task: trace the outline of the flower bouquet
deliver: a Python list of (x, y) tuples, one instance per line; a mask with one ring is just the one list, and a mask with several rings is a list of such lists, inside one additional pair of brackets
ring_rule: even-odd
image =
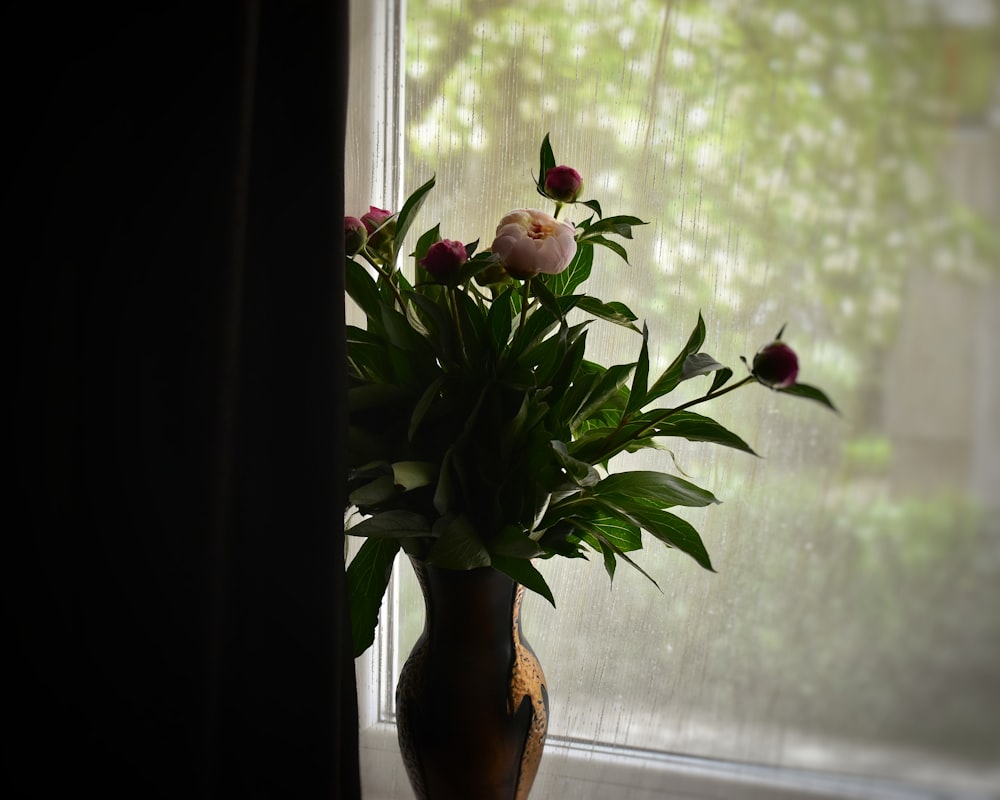
[[(572, 167), (557, 165), (548, 135), (541, 144), (536, 190), (554, 206), (553, 212), (518, 208), (501, 219), (489, 249), (442, 237), (438, 224), (416, 239), (412, 278), (398, 268), (401, 246), (435, 180), (418, 187), (396, 215), (374, 207), (361, 218), (346, 217), (346, 290), (366, 317), (366, 328), (348, 326), (350, 534), (366, 538), (347, 570), (356, 655), (370, 646), (394, 560), (401, 549), (410, 557), (425, 596), (427, 621), (397, 684), (397, 728), (409, 778), (419, 798), (525, 798), (538, 765), (547, 727), (548, 693), (540, 666), (520, 631), (520, 599), (525, 587), (555, 602), (535, 560), (597, 554), (612, 578), (619, 560), (643, 571), (628, 554), (643, 547), (643, 533), (713, 569), (698, 531), (674, 511), (718, 502), (712, 493), (676, 475), (654, 471), (608, 471), (614, 456), (654, 447), (672, 436), (754, 452), (740, 436), (692, 409), (752, 383), (834, 407), (821, 390), (797, 381), (798, 360), (780, 334), (754, 356), (742, 378), (701, 350), (707, 332), (701, 315), (678, 355), (661, 375), (650, 375), (647, 328), (625, 304), (597, 299), (581, 290), (591, 271), (595, 248), (603, 246), (628, 262), (625, 245), (642, 219), (625, 215), (605, 216), (599, 201), (581, 200), (582, 178)], [(587, 332), (595, 321), (623, 326), (636, 333), (636, 361), (606, 366), (587, 359)], [(690, 400), (670, 404), (669, 396), (683, 381), (706, 379), (706, 391)], [(559, 219), (567, 208), (582, 212), (579, 223)]]
[[(613, 577), (618, 559), (642, 571), (628, 555), (643, 546), (643, 532), (713, 569), (699, 533), (671, 508), (718, 503), (712, 493), (680, 477), (650, 470), (607, 473), (608, 461), (620, 453), (652, 448), (671, 436), (754, 452), (740, 436), (692, 409), (752, 383), (834, 407), (822, 390), (797, 381), (798, 365), (794, 351), (778, 337), (755, 354), (743, 378), (732, 383), (734, 371), (700, 350), (707, 332), (701, 315), (677, 356), (661, 375), (650, 376), (646, 326), (622, 302), (605, 302), (580, 290), (590, 274), (595, 247), (606, 247), (628, 262), (624, 243), (643, 221), (633, 216), (604, 216), (599, 201), (580, 199), (583, 183), (576, 169), (557, 165), (548, 135), (541, 145), (536, 191), (554, 205), (553, 214), (531, 209), (514, 210), (501, 220), (490, 248), (443, 238), (437, 225), (416, 240), (414, 277), (407, 279), (398, 266), (401, 245), (435, 180), (418, 187), (396, 215), (374, 207), (361, 218), (345, 218), (348, 251), (346, 291), (367, 317), (367, 328), (348, 327), (350, 404), (349, 501), (363, 519), (347, 531), (366, 540), (348, 569), (356, 655), (370, 646), (393, 561), (400, 548), (414, 559), (456, 571), (490, 566), (553, 602), (552, 592), (532, 561), (557, 556), (580, 558), (595, 553)], [(604, 367), (586, 358), (587, 332), (595, 319), (636, 331), (636, 361)], [(705, 393), (684, 403), (670, 404), (667, 398), (680, 383), (700, 377), (709, 381)], [(585, 218), (574, 224), (559, 218), (570, 207), (584, 208)]]

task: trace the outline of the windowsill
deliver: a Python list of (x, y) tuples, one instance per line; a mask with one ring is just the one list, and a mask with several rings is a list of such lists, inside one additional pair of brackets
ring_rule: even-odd
[[(1000, 767), (973, 774), (957, 765), (948, 765), (912, 751), (888, 752), (843, 741), (834, 748), (786, 731), (795, 742), (787, 756), (801, 760), (802, 767), (783, 767), (598, 744), (552, 737), (548, 740), (531, 796), (537, 800), (794, 800), (995, 800), (1000, 797)], [(395, 723), (384, 720), (381, 709), (391, 706), (392, 685), (385, 680), (390, 667), (378, 654), (388, 652), (389, 634), (380, 627), (375, 645), (355, 662), (359, 698), (362, 783), (366, 800), (412, 800), (412, 794), (399, 751)], [(725, 740), (724, 731), (707, 732), (705, 746)], [(387, 602), (391, 618), (398, 614), (396, 592), (390, 591)], [(900, 774), (897, 780), (870, 777), (866, 774)]]
[[(988, 794), (944, 794), (936, 790), (866, 778), (666, 754), (629, 751), (561, 740), (550, 740), (547, 744), (532, 795), (551, 800), (604, 800), (620, 797), (630, 800), (724, 800), (844, 800), (849, 797), (868, 800), (929, 800), (946, 796), (968, 800), (987, 800)], [(396, 800), (413, 798), (399, 753), (395, 726), (389, 723), (378, 723), (363, 730), (361, 735), (362, 777), (366, 800)]]

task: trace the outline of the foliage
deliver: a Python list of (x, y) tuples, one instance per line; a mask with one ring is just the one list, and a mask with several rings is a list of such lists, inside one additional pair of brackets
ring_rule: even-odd
[[(619, 559), (640, 569), (628, 554), (643, 547), (642, 531), (712, 570), (711, 560), (697, 531), (672, 509), (718, 503), (712, 493), (678, 476), (654, 471), (607, 472), (608, 461), (617, 454), (657, 447), (668, 437), (713, 443), (753, 453), (743, 438), (690, 408), (759, 381), (753, 372), (732, 383), (733, 371), (702, 351), (707, 329), (701, 316), (673, 361), (659, 376), (650, 373), (648, 331), (625, 303), (604, 301), (581, 291), (592, 269), (594, 247), (605, 247), (627, 262), (626, 243), (643, 220), (629, 215), (604, 216), (597, 200), (579, 201), (592, 213), (575, 227), (576, 253), (562, 271), (516, 280), (504, 273), (499, 255), (467, 243), (467, 260), (449, 277), (434, 277), (420, 265), (441, 238), (438, 224), (419, 237), (413, 256), (416, 262), (412, 283), (397, 266), (401, 245), (434, 183), (433, 178), (414, 191), (399, 211), (370, 236), (381, 244), (346, 262), (346, 290), (366, 317), (366, 328), (348, 327), (351, 424), (349, 434), (349, 500), (363, 518), (347, 532), (367, 538), (349, 569), (356, 653), (369, 646), (396, 551), (445, 568), (466, 569), (491, 566), (554, 602), (550, 588), (532, 562), (536, 558), (600, 556), (612, 578)], [(597, 319), (635, 331), (636, 361), (606, 367), (587, 359), (587, 330)], [(681, 383), (707, 376), (706, 392), (673, 406), (666, 400)], [(795, 382), (777, 391), (833, 406), (823, 391)], [(547, 136), (539, 154), (538, 191), (545, 194), (541, 176), (556, 162)]]
[[(999, 262), (1000, 238), (981, 218), (953, 201), (953, 190), (940, 170), (941, 154), (950, 146), (946, 133), (956, 120), (975, 121), (984, 115), (996, 69), (996, 45), (1000, 16), (981, 30), (946, 25), (935, 15), (936, 4), (882, 1), (725, 0), (655, 1), (607, 6), (586, 0), (502, 0), (457, 3), (453, 0), (410, 0), (408, 7), (408, 148), (414, 163), (433, 164), (438, 173), (474, 171), (477, 154), (530, 146), (537, 126), (565, 126), (577, 140), (603, 148), (601, 178), (628, 203), (640, 202), (660, 226), (635, 255), (679, 262), (685, 291), (671, 300), (670, 311), (699, 309), (723, 276), (726, 302), (742, 309), (758, 303), (759, 265), (767, 264), (767, 279), (783, 282), (783, 295), (812, 299), (796, 306), (790, 322), (801, 333), (817, 332), (866, 353), (891, 340), (906, 272), (923, 265), (971, 278)], [(855, 373), (858, 384), (879, 379), (867, 363)], [(786, 310), (762, 302), (757, 314), (785, 318)], [(517, 97), (492, 109), (488, 98)], [(489, 171), (494, 188), (508, 176)]]

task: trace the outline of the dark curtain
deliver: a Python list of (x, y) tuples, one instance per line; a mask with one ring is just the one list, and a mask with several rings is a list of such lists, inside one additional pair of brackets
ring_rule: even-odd
[(7, 4), (0, 21), (4, 43), (4, 128), (9, 136), (3, 181), (4, 269), (16, 313), (7, 436), (13, 471), (3, 559), (7, 675), (3, 718), (4, 797), (58, 797), (67, 792), (138, 798), (358, 798), (357, 711), (343, 566), (343, 179), (348, 33), (346, 3), (262, 1), (187, 4)]

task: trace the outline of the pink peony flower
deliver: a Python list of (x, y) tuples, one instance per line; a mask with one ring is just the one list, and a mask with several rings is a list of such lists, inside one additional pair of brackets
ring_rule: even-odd
[(539, 273), (556, 274), (566, 269), (576, 252), (575, 228), (568, 223), (557, 220), (549, 214), (531, 209), (520, 209), (511, 212), (500, 221), (491, 249), (511, 276), (521, 279), (527, 279)]
[(449, 240), (441, 240), (430, 246), (426, 255), (419, 260), (420, 265), (439, 281), (446, 282), (458, 272), (467, 259), (467, 251), (465, 245), (459, 241)]
[(367, 240), (367, 229), (363, 222), (358, 218), (351, 216), (344, 217), (345, 245), (346, 255), (353, 256), (360, 252)]
[(551, 198), (559, 202), (568, 203), (575, 201), (582, 190), (583, 183), (580, 173), (571, 167), (562, 165), (547, 169), (544, 186), (546, 194)]
[(798, 361), (795, 352), (787, 345), (780, 341), (775, 341), (761, 349), (753, 358), (752, 372), (759, 382), (774, 389), (787, 388), (795, 383), (798, 371)]

